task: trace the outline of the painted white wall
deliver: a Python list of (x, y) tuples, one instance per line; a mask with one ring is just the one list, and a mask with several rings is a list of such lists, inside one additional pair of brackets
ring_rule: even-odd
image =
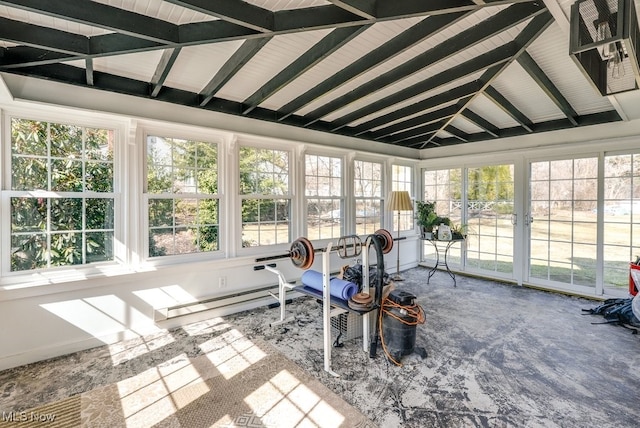
[[(25, 290), (0, 290), (0, 370), (93, 347), (154, 333), (161, 329), (172, 328), (186, 323), (248, 309), (254, 306), (275, 303), (273, 298), (266, 298), (257, 303), (222, 308), (155, 323), (153, 311), (178, 304), (218, 297), (271, 285), (277, 285), (277, 277), (266, 270), (254, 271), (254, 258), (239, 259), (174, 265), (151, 271), (126, 274), (110, 277), (73, 281), (56, 286), (56, 292), (48, 294), (34, 293), (25, 297), (12, 298)], [(416, 265), (418, 256), (418, 239), (401, 240), (402, 270)], [(286, 259), (273, 260), (287, 280), (298, 280), (303, 272)], [(389, 271), (395, 270), (397, 244), (384, 258)], [(343, 260), (334, 255), (332, 259), (332, 269), (338, 270), (341, 265), (354, 263), (352, 260)], [(311, 269), (322, 271), (321, 257), (317, 257)], [(219, 277), (225, 277), (227, 287), (219, 288)], [(274, 309), (274, 321), (278, 320), (279, 310)]]

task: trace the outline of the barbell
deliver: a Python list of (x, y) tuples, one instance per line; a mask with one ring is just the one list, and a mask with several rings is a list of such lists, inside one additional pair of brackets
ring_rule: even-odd
[[(323, 249), (314, 249), (313, 245), (306, 237), (301, 237), (292, 242), (288, 253), (280, 255), (269, 256), (256, 259), (256, 263), (281, 258), (290, 258), (294, 266), (304, 270), (308, 269), (313, 265), (315, 257), (315, 252), (323, 251)], [(357, 257), (361, 254), (362, 244), (361, 239), (356, 235), (340, 237), (335, 248), (341, 258), (348, 258)], [(379, 229), (373, 234), (381, 240), (383, 254), (390, 252), (393, 247), (393, 238), (390, 232), (384, 229)]]

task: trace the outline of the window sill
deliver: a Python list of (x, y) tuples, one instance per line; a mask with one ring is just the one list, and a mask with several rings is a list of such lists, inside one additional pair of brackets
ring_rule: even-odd
[[(4, 301), (73, 291), (80, 288), (85, 289), (113, 283), (112, 278), (141, 272), (145, 270), (135, 270), (118, 265), (105, 265), (88, 268), (68, 269), (51, 272), (17, 273), (0, 279), (0, 301)], [(90, 287), (87, 287), (87, 280), (91, 280)]]
[(64, 293), (73, 292), (80, 290), (84, 291), (89, 289), (117, 285), (121, 283), (143, 280), (145, 275), (170, 275), (187, 269), (192, 271), (224, 269), (253, 265), (253, 258), (245, 257), (226, 258), (220, 253), (220, 257), (196, 260), (174, 259), (169, 263), (147, 262), (134, 267), (117, 264), (108, 264), (79, 267), (75, 269), (67, 269), (50, 272), (16, 273), (0, 278), (0, 302), (5, 301)]

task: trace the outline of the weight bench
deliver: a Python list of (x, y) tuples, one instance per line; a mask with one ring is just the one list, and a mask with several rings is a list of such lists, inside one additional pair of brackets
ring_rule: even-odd
[[(357, 310), (349, 307), (348, 302), (330, 294), (330, 256), (332, 249), (332, 242), (322, 252), (322, 268), (323, 282), (322, 291), (303, 285), (296, 285), (287, 281), (279, 270), (273, 265), (264, 265), (265, 269), (277, 275), (279, 281), (278, 296), (269, 293), (280, 302), (280, 319), (270, 325), (279, 325), (293, 320), (293, 317), (286, 317), (286, 291), (294, 291), (321, 300), (323, 305), (323, 335), (324, 357), (324, 370), (337, 377), (340, 376), (331, 369), (331, 350), (332, 346), (331, 333), (331, 318), (344, 313), (351, 312), (362, 316), (363, 328), (363, 352), (369, 352), (371, 358), (375, 357), (377, 346), (379, 340), (377, 324), (379, 318), (375, 317), (374, 332), (371, 342), (367, 341), (370, 335), (370, 320), (369, 313), (381, 307), (383, 273), (378, 271), (374, 304), (365, 310)], [(369, 244), (374, 243), (378, 257), (378, 269), (382, 270), (383, 262), (382, 247), (376, 235), (370, 235), (365, 242), (365, 250), (362, 254), (363, 276), (363, 283), (362, 292), (369, 294)]]

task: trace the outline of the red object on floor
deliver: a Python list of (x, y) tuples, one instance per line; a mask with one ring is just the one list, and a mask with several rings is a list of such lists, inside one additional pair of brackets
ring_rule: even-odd
[(631, 273), (632, 270), (636, 270), (639, 278), (640, 276), (640, 265), (637, 264), (632, 262), (631, 264), (630, 262), (629, 284), (629, 293), (634, 296), (637, 295), (638, 291), (638, 287), (635, 282)]

